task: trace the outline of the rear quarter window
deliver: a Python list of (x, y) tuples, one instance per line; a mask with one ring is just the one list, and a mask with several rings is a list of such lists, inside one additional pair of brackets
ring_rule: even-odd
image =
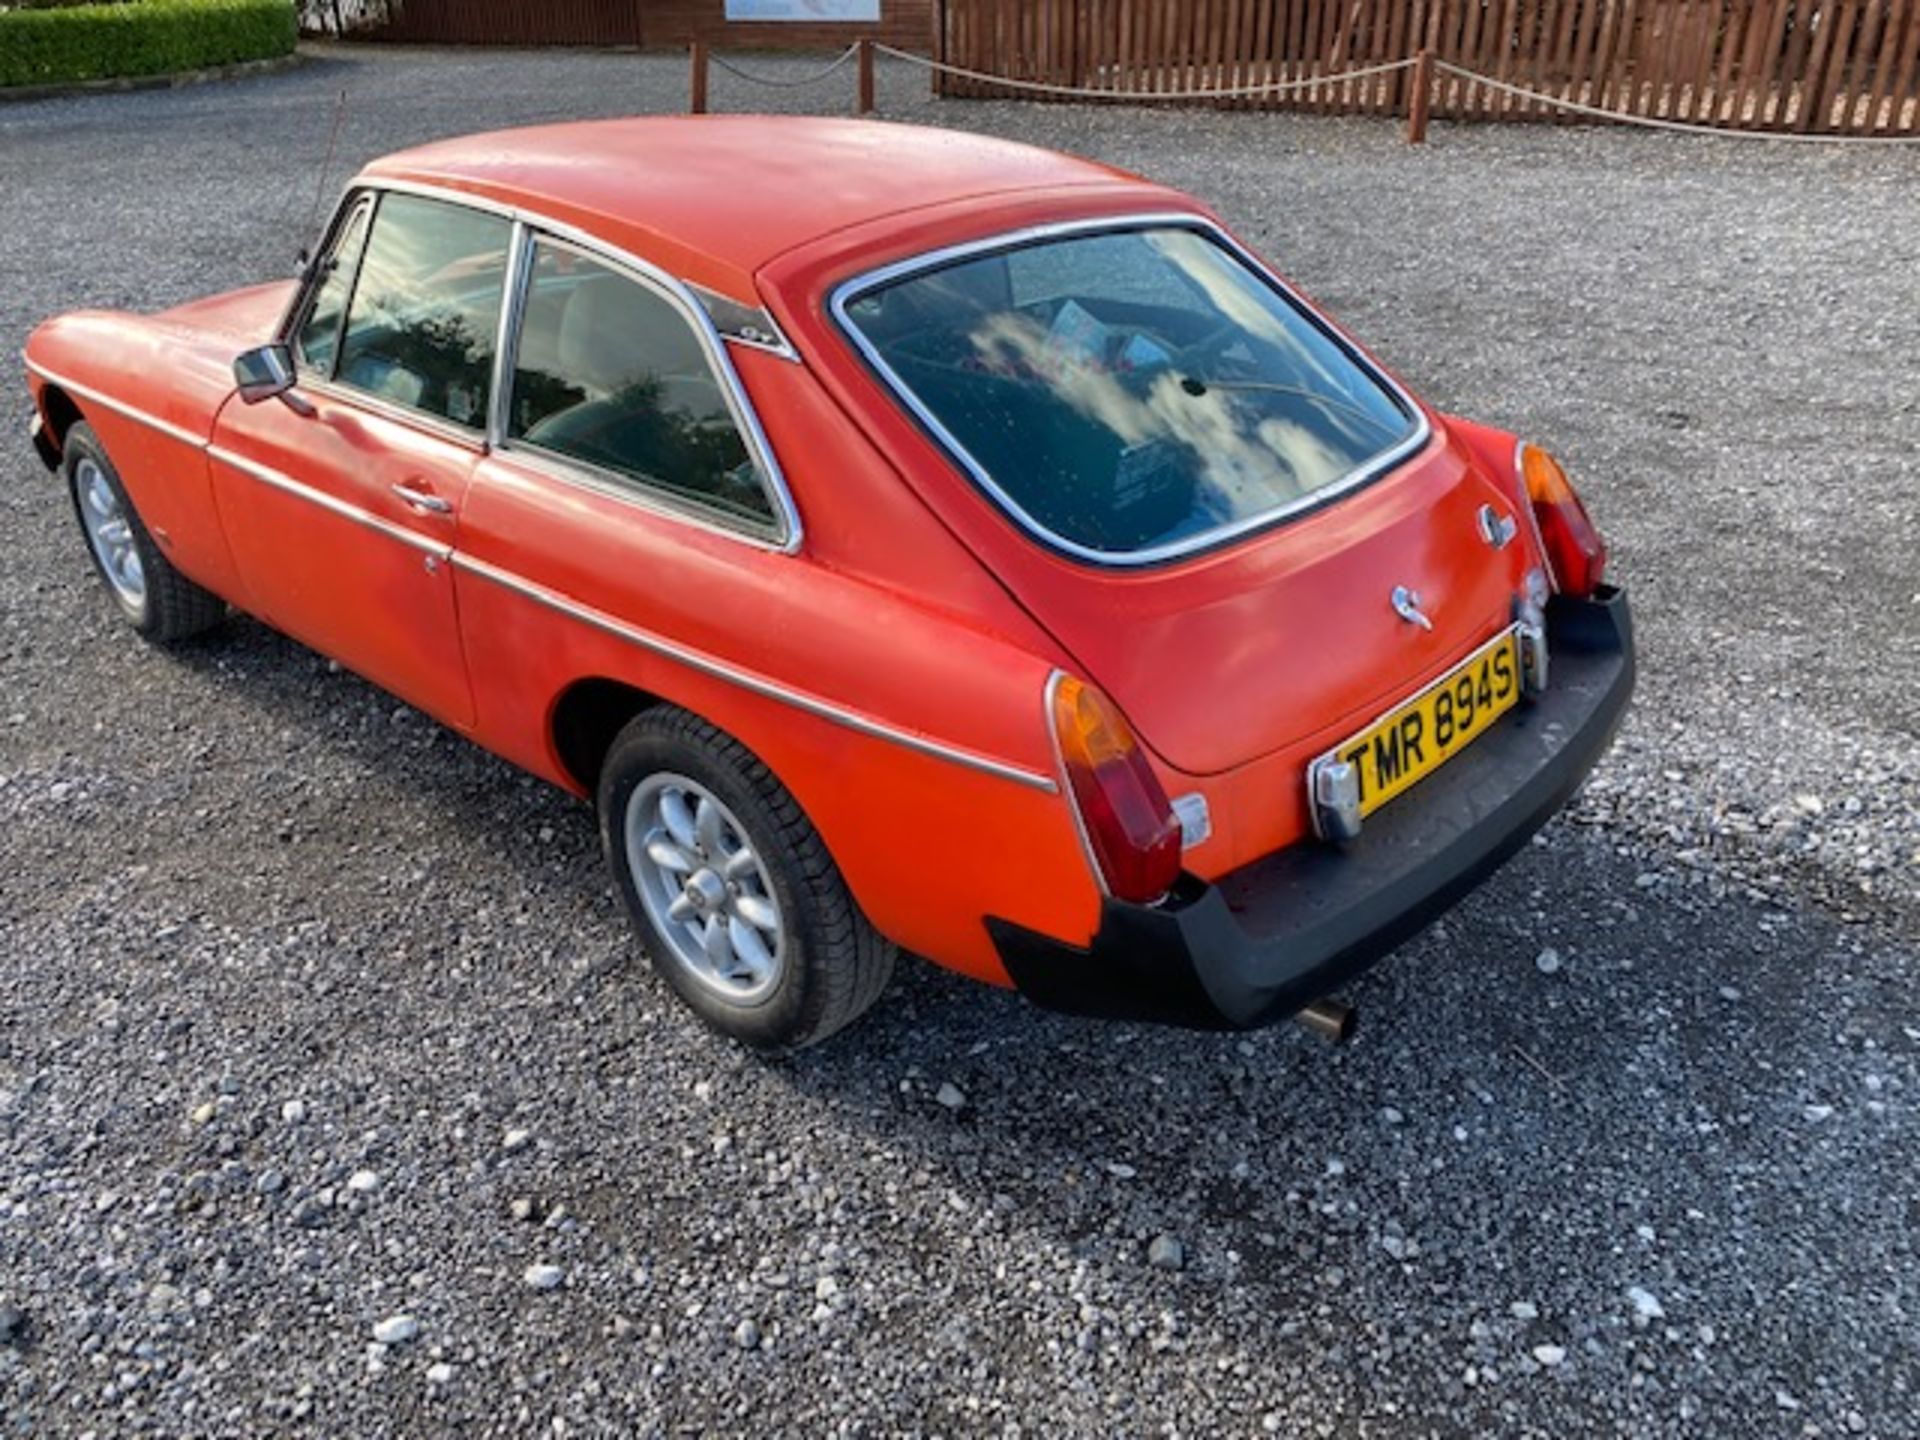
[(659, 291), (563, 243), (543, 238), (535, 242), (514, 361), (505, 430), (510, 443), (575, 463), (623, 489), (693, 507), (757, 535), (772, 537), (782, 528), (767, 481), (728, 403), (726, 392), (689, 320)]

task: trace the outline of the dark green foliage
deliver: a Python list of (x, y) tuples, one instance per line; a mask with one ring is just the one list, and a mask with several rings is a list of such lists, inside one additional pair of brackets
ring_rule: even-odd
[(289, 54), (296, 41), (296, 16), (292, 0), (127, 0), (123, 3), (86, 4), (50, 9), (0, 10), (0, 86), (61, 84), (112, 77), (131, 77), (171, 73)]

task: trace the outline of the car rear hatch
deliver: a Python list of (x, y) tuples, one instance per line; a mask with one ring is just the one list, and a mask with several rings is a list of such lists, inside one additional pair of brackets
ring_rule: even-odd
[[(1173, 767), (1194, 775), (1218, 774), (1323, 732), (1356, 726), (1447, 668), (1508, 623), (1527, 562), (1522, 542), (1495, 548), (1482, 533), (1482, 508), (1499, 520), (1513, 519), (1514, 501), (1442, 436), (1397, 470), (1354, 493), (1214, 554), (1144, 571), (1092, 567), (1029, 547), (1025, 556), (996, 556), (996, 565), (1021, 601), (1125, 711), (1147, 744)], [(1404, 586), (1432, 628), (1395, 610), (1394, 591)]]
[(999, 579), (1126, 713), (1147, 744), (1169, 765), (1193, 775), (1218, 774), (1346, 723), (1354, 723), (1435, 675), (1506, 624), (1527, 561), (1514, 501), (1393, 380), (1207, 217), (1095, 218), (984, 239), (841, 284), (830, 303), (844, 333), (998, 515), (969, 506), (940, 506)]

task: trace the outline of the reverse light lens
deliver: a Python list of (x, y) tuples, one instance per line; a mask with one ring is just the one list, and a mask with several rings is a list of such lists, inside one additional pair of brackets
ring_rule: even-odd
[(1117, 898), (1145, 905), (1160, 900), (1172, 888), (1180, 869), (1181, 829), (1170, 802), (1124, 717), (1096, 688), (1062, 673), (1052, 687), (1051, 720), (1070, 791), (1095, 861), (1110, 892)]
[(1552, 576), (1559, 591), (1577, 597), (1591, 596), (1601, 583), (1607, 558), (1606, 546), (1557, 460), (1539, 447), (1529, 444), (1521, 446), (1518, 459), (1521, 476), (1534, 512)]

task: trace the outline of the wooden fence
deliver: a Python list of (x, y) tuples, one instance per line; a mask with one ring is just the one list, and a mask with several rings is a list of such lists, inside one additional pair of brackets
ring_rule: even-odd
[[(1415, 71), (1348, 80), (1319, 79), (1429, 51), (1437, 59), (1501, 82), (1618, 114), (1762, 131), (1895, 135), (1920, 134), (1920, 0), (934, 0), (935, 58), (986, 74), (1128, 96), (1311, 81), (1305, 89), (1213, 103), (1339, 113), (1406, 114)], [(1557, 108), (1441, 70), (1433, 77), (1432, 114), (1458, 118), (1570, 119)], [(1015, 93), (982, 81), (942, 74), (935, 79), (939, 94), (981, 96)]]

